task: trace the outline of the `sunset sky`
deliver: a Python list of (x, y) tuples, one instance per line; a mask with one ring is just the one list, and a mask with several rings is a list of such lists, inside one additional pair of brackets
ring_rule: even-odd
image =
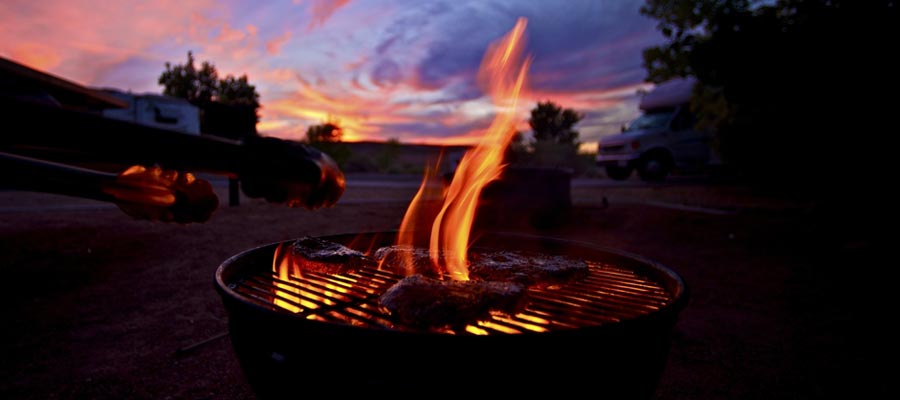
[(620, 125), (637, 114), (637, 90), (646, 87), (640, 51), (663, 41), (652, 20), (638, 14), (643, 0), (581, 0), (559, 1), (529, 0), (332, 0), (254, 1), (224, 0), (89, 1), (85, 0), (3, 0), (0, 4), (0, 56), (87, 86), (156, 93), (163, 89), (156, 82), (166, 62), (185, 63), (188, 51), (193, 51), (197, 62), (209, 61), (216, 66), (221, 76), (246, 74), (261, 95), (261, 134), (300, 140), (308, 127), (331, 119), (343, 127), (345, 141), (398, 139), (403, 143), (474, 144), (494, 116), (493, 104), (476, 81), (477, 69), (488, 46), (511, 29), (519, 17), (527, 18), (527, 51), (533, 58), (526, 91), (520, 101), (521, 129), (527, 131), (528, 111), (539, 101), (549, 100), (587, 115), (576, 127), (587, 149), (601, 137), (617, 132)]

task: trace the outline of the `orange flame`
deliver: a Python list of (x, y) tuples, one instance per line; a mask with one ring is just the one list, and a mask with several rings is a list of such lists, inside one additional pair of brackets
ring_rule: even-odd
[(278, 245), (275, 251), (272, 268), (274, 284), (276, 288), (273, 301), (275, 305), (295, 313), (299, 313), (303, 309), (295, 305), (300, 302), (299, 293), (298, 289), (283, 282), (289, 281), (292, 271), (295, 275), (299, 275), (299, 269), (297, 265), (293, 263), (291, 258), (286, 254), (291, 251), (283, 243)]
[[(429, 218), (433, 218), (433, 214), (428, 206), (433, 199), (441, 197), (443, 189), (436, 189), (439, 178), (437, 174), (441, 161), (442, 153), (432, 167), (426, 167), (423, 180), (418, 191), (412, 200), (402, 220), (396, 242), (397, 246), (412, 248), (418, 243), (421, 243), (421, 239), (416, 237), (419, 230), (416, 226), (421, 226), (423, 221), (427, 222)], [(414, 262), (412, 252), (400, 252), (402, 266), (408, 275), (414, 271)]]
[[(272, 283), (274, 287), (270, 290), (273, 297), (271, 302), (276, 306), (296, 314), (304, 311), (336, 306), (338, 301), (347, 302), (353, 300), (348, 296), (349, 290), (357, 280), (351, 276), (344, 276), (339, 279), (321, 279), (314, 283), (310, 283), (304, 279), (302, 262), (292, 255), (291, 244), (287, 242), (282, 242), (275, 248), (272, 264)], [(311, 319), (320, 318), (315, 315), (310, 315), (305, 318)], [(367, 292), (371, 294), (375, 291), (370, 288)]]
[[(489, 47), (480, 67), (478, 77), (479, 83), (487, 89), (499, 111), (478, 145), (464, 154), (447, 191), (441, 208), (434, 220), (431, 230), (429, 248), (430, 257), (435, 266), (447, 272), (451, 278), (458, 280), (468, 280), (468, 268), (467, 255), (470, 233), (475, 217), (476, 207), (483, 188), (489, 183), (499, 178), (505, 166), (502, 162), (504, 153), (515, 133), (515, 114), (518, 97), (523, 86), (531, 59), (523, 57), (523, 41), (527, 20), (520, 17), (514, 28), (500, 40)], [(409, 230), (400, 230), (397, 243), (412, 243), (413, 232)], [(407, 211), (407, 215), (417, 213), (422, 204), (418, 194)], [(426, 175), (419, 193), (423, 192), (430, 177)]]

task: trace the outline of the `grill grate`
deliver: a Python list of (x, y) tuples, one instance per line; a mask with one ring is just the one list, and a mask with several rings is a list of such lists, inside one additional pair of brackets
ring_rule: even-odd
[[(586, 277), (575, 282), (545, 287), (533, 287), (528, 289), (529, 304), (522, 312), (512, 315), (498, 313), (459, 329), (446, 329), (444, 333), (463, 334), (512, 334), (530, 332), (543, 332), (609, 324), (649, 314), (671, 303), (674, 296), (660, 284), (631, 270), (600, 262), (588, 261), (589, 272)], [(370, 328), (410, 331), (417, 329), (399, 323), (380, 306), (378, 298), (385, 290), (403, 278), (403, 276), (374, 268), (363, 268), (343, 274), (327, 274), (308, 272), (282, 279), (268, 269), (257, 271), (247, 271), (232, 280), (229, 287), (244, 300), (280, 313), (293, 314), (300, 318)]]

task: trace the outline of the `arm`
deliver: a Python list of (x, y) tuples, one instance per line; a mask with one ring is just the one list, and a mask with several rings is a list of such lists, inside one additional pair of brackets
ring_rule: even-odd
[(141, 166), (134, 166), (119, 174), (107, 173), (0, 152), (0, 181), (4, 187), (15, 189), (59, 194), (115, 203), (123, 212), (137, 219), (155, 220), (180, 223), (205, 222), (217, 208), (218, 200), (209, 183), (190, 174), (153, 167), (148, 169)]
[(1, 101), (0, 114), (7, 121), (23, 121), (22, 128), (5, 128), (0, 137), (0, 151), (41, 160), (115, 173), (136, 165), (158, 165), (168, 170), (212, 173), (240, 179), (247, 196), (264, 198), (268, 201), (312, 209), (333, 206), (344, 192), (344, 176), (333, 160), (325, 154), (301, 143), (274, 138), (252, 137), (240, 142), (207, 135), (192, 135), (103, 117), (97, 114), (44, 105), (10, 101)]

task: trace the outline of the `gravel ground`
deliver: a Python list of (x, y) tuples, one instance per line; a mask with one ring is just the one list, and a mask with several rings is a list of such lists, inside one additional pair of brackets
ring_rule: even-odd
[[(222, 206), (206, 224), (177, 225), (132, 220), (112, 205), (46, 194), (0, 191), (0, 271), (8, 284), (0, 292), (6, 321), (0, 348), (0, 399), (254, 399), (235, 357), (227, 333), (227, 317), (212, 283), (214, 270), (224, 259), (251, 247), (295, 237), (397, 229), (416, 185), (354, 185), (353, 180), (337, 206), (315, 211), (288, 208), (244, 197), (239, 207)], [(881, 398), (888, 393), (887, 354), (887, 283), (877, 271), (885, 262), (875, 254), (870, 236), (821, 213), (813, 204), (760, 195), (745, 187), (697, 184), (615, 188), (580, 184), (572, 188), (573, 209), (553, 227), (540, 229), (519, 220), (499, 221), (501, 228), (593, 243), (634, 253), (664, 264), (682, 276), (690, 288), (690, 303), (679, 316), (665, 373), (657, 389), (657, 399), (764, 399)], [(224, 186), (219, 185), (220, 199), (226, 199)]]

